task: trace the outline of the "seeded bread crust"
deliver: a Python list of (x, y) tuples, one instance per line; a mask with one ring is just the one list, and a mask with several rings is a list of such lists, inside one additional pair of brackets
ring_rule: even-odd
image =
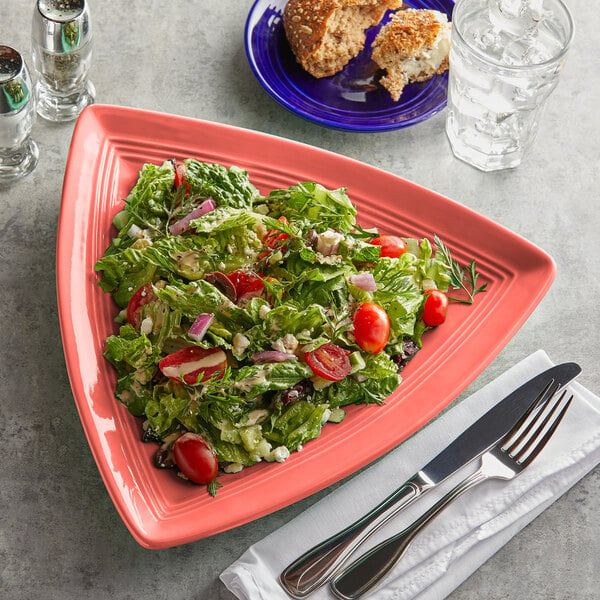
[(444, 73), (449, 68), (449, 60), (447, 51), (438, 64), (433, 65), (427, 61), (432, 50), (438, 41), (438, 36), (451, 28), (451, 24), (447, 22), (445, 15), (429, 10), (406, 9), (395, 13), (391, 19), (380, 31), (372, 45), (372, 58), (380, 68), (387, 72), (379, 81), (390, 93), (394, 100), (398, 101), (405, 86), (409, 83), (426, 81), (435, 75)]
[(329, 77), (340, 71), (349, 61), (360, 53), (364, 47), (366, 29), (378, 23), (388, 9), (396, 9), (402, 6), (402, 0), (289, 0), (284, 10), (283, 20), (285, 32), (291, 48), (298, 61), (304, 69), (316, 78)]

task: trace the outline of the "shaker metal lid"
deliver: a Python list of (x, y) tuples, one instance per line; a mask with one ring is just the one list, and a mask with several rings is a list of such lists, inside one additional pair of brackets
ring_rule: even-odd
[(19, 52), (11, 47), (7, 46), (0, 46), (0, 114), (5, 114), (18, 111), (29, 100), (30, 92), (30, 83), (23, 59)]
[(69, 53), (84, 45), (90, 40), (92, 31), (88, 8), (86, 0), (37, 0), (32, 23), (32, 39), (42, 46), (45, 50), (59, 54)]

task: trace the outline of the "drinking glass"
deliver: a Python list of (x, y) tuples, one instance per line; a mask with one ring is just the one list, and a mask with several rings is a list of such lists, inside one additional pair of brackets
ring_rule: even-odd
[(37, 98), (37, 113), (49, 121), (68, 121), (76, 118), (86, 105), (93, 103), (95, 96), (95, 89), (88, 77), (92, 56), (92, 27), (87, 0), (36, 0), (32, 24), (32, 45), (33, 65), (36, 77), (35, 89)]
[(16, 50), (8, 46), (0, 45), (0, 183), (11, 182), (30, 173), (37, 165), (39, 154), (38, 146), (30, 137), (32, 127), (35, 121), (35, 98), (29, 74), (25, 63), (20, 53)]
[(456, 157), (484, 171), (517, 167), (535, 138), (546, 101), (556, 86), (573, 36), (573, 19), (562, 0), (457, 0), (453, 10), (446, 131), (452, 150)]

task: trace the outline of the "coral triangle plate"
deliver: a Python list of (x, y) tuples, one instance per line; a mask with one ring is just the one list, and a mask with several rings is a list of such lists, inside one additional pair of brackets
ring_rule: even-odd
[[(85, 108), (75, 127), (66, 168), (58, 229), (57, 256), (57, 288), (60, 323), (67, 367), (75, 403), (99, 471), (121, 517), (137, 541), (147, 548), (162, 548), (196, 540), (242, 524), (293, 503), (345, 477), (396, 446), (438, 414), (487, 366), (533, 311), (550, 286), (556, 272), (553, 260), (533, 244), (456, 202), (403, 179), (349, 158), (285, 139), (216, 123), (127, 108), (96, 105)], [(331, 188), (346, 187), (363, 226), (377, 226), (386, 231), (416, 237), (439, 235), (462, 263), (474, 257), (488, 291), (477, 296), (474, 306), (452, 305), (446, 324), (425, 334), (424, 347), (403, 372), (404, 381), (383, 406), (350, 407), (342, 424), (325, 426), (322, 435), (281, 464), (262, 463), (238, 473), (220, 476), (223, 486), (212, 499), (203, 486), (197, 486), (153, 467), (152, 456), (156, 445), (140, 442), (140, 423), (114, 398), (115, 372), (103, 357), (105, 338), (117, 329), (113, 319), (118, 311), (110, 296), (100, 289), (94, 267), (116, 233), (111, 223), (145, 162), (161, 163), (172, 157), (190, 157), (244, 168), (262, 193), (311, 179)]]

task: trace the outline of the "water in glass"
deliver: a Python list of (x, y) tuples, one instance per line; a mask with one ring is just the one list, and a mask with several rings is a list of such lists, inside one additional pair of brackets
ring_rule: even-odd
[(545, 102), (556, 85), (572, 34), (572, 23), (569, 13), (560, 0), (459, 0), (454, 8), (449, 80), (448, 109), (446, 129), (453, 151), (457, 157), (485, 171), (514, 167), (520, 164), (524, 153), (534, 140)]

